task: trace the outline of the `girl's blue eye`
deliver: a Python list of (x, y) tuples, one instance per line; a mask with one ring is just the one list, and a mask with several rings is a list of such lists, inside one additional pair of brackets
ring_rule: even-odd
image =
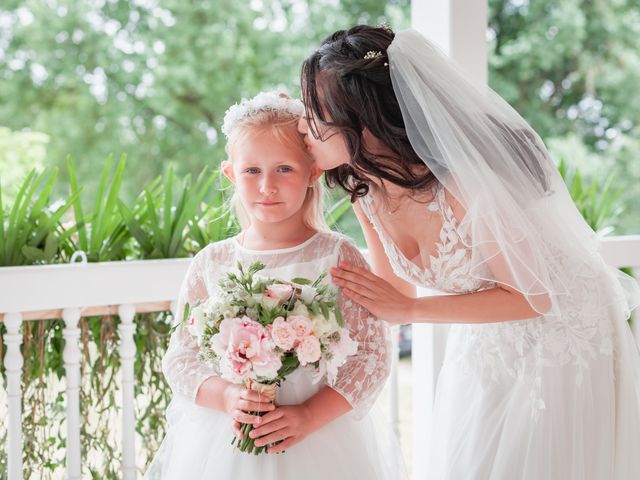
[(293, 170), (291, 167), (287, 166), (282, 166), (278, 169), (282, 172), (289, 172)]
[(246, 173), (254, 174), (255, 173), (259, 173), (259, 169), (254, 167), (250, 167), (245, 170)]

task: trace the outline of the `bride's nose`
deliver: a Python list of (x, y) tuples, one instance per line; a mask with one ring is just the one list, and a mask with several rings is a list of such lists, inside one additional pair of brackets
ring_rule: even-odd
[(308, 130), (307, 120), (305, 116), (303, 115), (299, 117), (298, 126), (298, 130), (301, 134), (306, 135)]

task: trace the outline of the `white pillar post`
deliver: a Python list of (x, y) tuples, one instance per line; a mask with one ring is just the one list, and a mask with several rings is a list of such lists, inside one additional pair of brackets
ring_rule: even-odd
[(120, 341), (121, 370), (122, 376), (123, 424), (123, 444), (122, 477), (125, 480), (132, 480), (136, 478), (135, 455), (135, 423), (134, 400), (134, 365), (136, 350), (134, 339), (135, 327), (133, 320), (135, 313), (135, 309), (133, 305), (121, 305), (119, 308), (120, 323), (119, 327)]
[(411, 26), (436, 43), (446, 52), (467, 72), (473, 81), (486, 84), (488, 79), (487, 33), (488, 19), (488, 6), (486, 0), (413, 0), (411, 7)]
[[(412, 27), (436, 43), (457, 62), (464, 71), (468, 72), (471, 81), (486, 84), (488, 77), (486, 32), (488, 21), (487, 0), (413, 0), (411, 8), (411, 21)], [(428, 450), (432, 423), (432, 409), (436, 393), (436, 385), (444, 357), (448, 326), (441, 325), (413, 324), (412, 329), (413, 405), (413, 424), (414, 422), (412, 475), (415, 480), (426, 478), (428, 474), (427, 458), (425, 454)]]
[(22, 400), (21, 381), (21, 373), (23, 365), (23, 359), (20, 349), (22, 338), (20, 327), (23, 321), (20, 313), (7, 313), (4, 320), (7, 331), (5, 338), (7, 349), (5, 360), (5, 365), (7, 372), (8, 394), (8, 480), (17, 480), (23, 478), (22, 472), (23, 468), (22, 459), (22, 443), (21, 404)]
[(81, 354), (79, 346), (80, 330), (78, 324), (80, 317), (81, 308), (67, 308), (62, 311), (65, 325), (63, 332), (65, 343), (63, 354), (67, 385), (66, 393), (67, 399), (67, 480), (81, 480), (80, 419), (79, 393), (80, 389), (80, 366)]

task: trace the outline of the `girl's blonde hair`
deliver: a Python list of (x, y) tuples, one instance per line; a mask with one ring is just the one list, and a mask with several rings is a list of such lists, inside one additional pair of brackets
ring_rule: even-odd
[[(300, 155), (304, 156), (309, 162), (313, 161), (307, 150), (302, 137), (297, 128), (299, 118), (290, 112), (283, 110), (265, 109), (253, 112), (236, 122), (233, 128), (229, 133), (225, 150), (231, 163), (233, 163), (234, 151), (238, 146), (251, 141), (257, 136), (265, 133), (271, 135), (274, 140), (299, 151)], [(324, 190), (321, 182), (318, 178), (308, 188), (302, 208), (303, 212), (303, 222), (307, 227), (320, 231), (329, 231), (324, 217), (323, 204)], [(250, 225), (250, 219), (235, 191), (231, 201), (240, 225), (244, 229)]]

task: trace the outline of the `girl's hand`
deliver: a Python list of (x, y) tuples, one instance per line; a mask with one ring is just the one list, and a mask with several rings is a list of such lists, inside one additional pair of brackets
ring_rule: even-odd
[(307, 436), (314, 431), (313, 420), (310, 409), (306, 405), (302, 404), (301, 405), (279, 406), (273, 411), (267, 414), (262, 417), (260, 426), (251, 431), (249, 437), (256, 439), (254, 443), (258, 447), (278, 442), (278, 444), (268, 448), (267, 453), (280, 453), (303, 440)]
[(345, 295), (368, 310), (377, 317), (390, 323), (401, 324), (411, 322), (411, 315), (414, 299), (406, 296), (401, 293), (388, 282), (369, 271), (363, 268), (354, 266), (345, 262), (341, 262), (338, 267), (332, 267), (331, 272), (334, 283), (341, 288)]
[(238, 438), (243, 438), (240, 429), (240, 424), (252, 424), (254, 426), (263, 422), (263, 418), (257, 415), (253, 415), (248, 412), (272, 412), (276, 407), (264, 396), (255, 391), (248, 389), (241, 385), (229, 384), (224, 393), (224, 409), (233, 419), (232, 429), (234, 433)]

